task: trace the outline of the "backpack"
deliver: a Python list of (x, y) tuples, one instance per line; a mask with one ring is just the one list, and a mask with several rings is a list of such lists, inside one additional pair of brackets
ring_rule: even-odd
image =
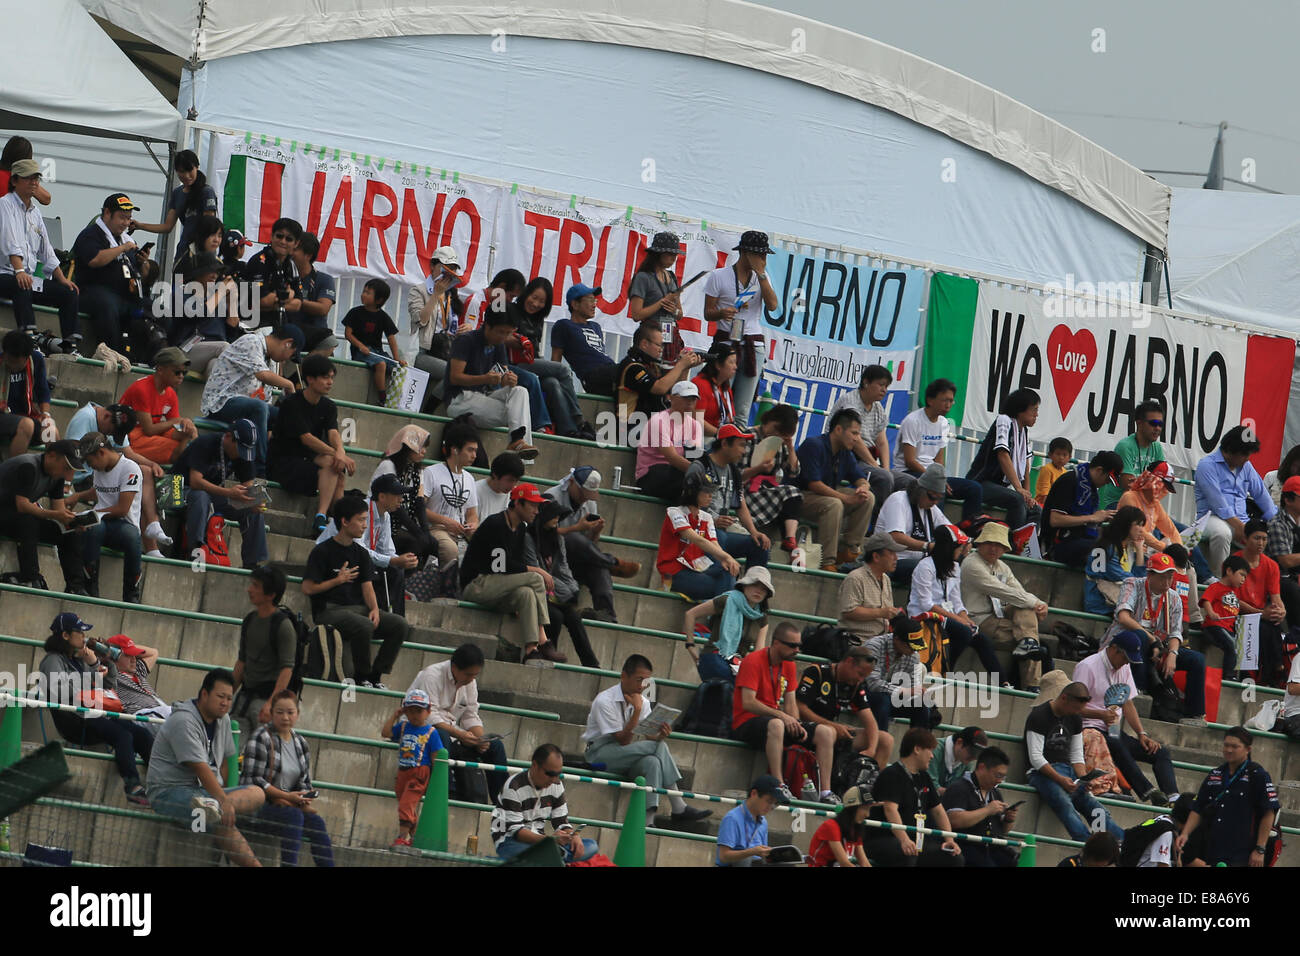
[(1148, 690), (1152, 698), (1150, 714), (1151, 719), (1169, 723), (1178, 723), (1183, 715), (1183, 696), (1172, 680), (1164, 679), (1153, 663), (1149, 666), (1149, 683)]
[[(298, 697), (302, 696), (304, 677), (320, 678), (320, 673), (308, 673), (310, 667), (308, 659), (312, 642), (316, 636), (303, 619), (301, 614), (283, 605), (279, 605), (270, 622), (270, 633), (274, 636), (278, 631), (281, 620), (287, 618), (294, 628), (295, 636), (294, 667), (287, 688), (295, 693)], [(249, 622), (255, 618), (256, 611), (246, 616), (241, 625), (240, 644), (244, 646)]]
[(805, 779), (812, 781), (815, 786), (819, 784), (819, 768), (815, 753), (807, 748), (797, 744), (792, 744), (785, 749), (782, 764), (782, 775), (786, 785), (796, 799), (800, 799)]
[(215, 514), (210, 516), (205, 527), (204, 540), (200, 547), (205, 564), (229, 567), (231, 563), (224, 533), (225, 518)]
[(933, 612), (925, 612), (917, 619), (922, 623), (926, 647), (917, 653), (923, 667), (931, 673), (942, 676), (946, 669), (946, 650), (948, 642), (944, 617)]
[(826, 658), (834, 663), (843, 659), (852, 643), (853, 633), (830, 624), (810, 624), (802, 630), (803, 654)]
[(682, 733), (689, 733), (708, 737), (729, 738), (732, 718), (734, 684), (730, 681), (721, 679), (705, 680), (697, 687), (694, 697), (679, 722), (677, 730)]
[[(338, 683), (342, 683), (349, 674), (351, 655), (345, 655), (342, 635), (337, 629), (326, 625), (317, 625), (309, 630), (302, 621), (298, 654), (302, 655), (303, 664), (302, 673), (304, 677)], [(301, 623), (301, 615), (296, 617)], [(295, 674), (299, 669), (295, 665)]]
[(1151, 844), (1164, 834), (1175, 831), (1175, 826), (1172, 820), (1155, 817), (1124, 831), (1118, 863), (1119, 867), (1130, 868), (1137, 867), (1142, 855)]
[(869, 796), (881, 771), (874, 758), (851, 751), (844, 751), (836, 756), (832, 772), (832, 791), (842, 795), (855, 786), (860, 788), (862, 794)]
[(1069, 623), (1062, 621), (1058, 621), (1053, 625), (1052, 632), (1058, 641), (1058, 656), (1065, 660), (1078, 661), (1092, 653), (1098, 649), (1096, 639), (1085, 634)]

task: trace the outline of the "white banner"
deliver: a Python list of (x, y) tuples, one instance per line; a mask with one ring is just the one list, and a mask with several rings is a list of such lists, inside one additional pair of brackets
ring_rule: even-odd
[(1047, 297), (980, 283), (973, 329), (967, 393), (962, 424), (984, 432), (991, 426), (1006, 395), (1017, 388), (1034, 388), (1043, 398), (1031, 436), (1044, 442), (1062, 435), (1081, 451), (1110, 449), (1130, 432), (1130, 414), (1135, 405), (1149, 398), (1161, 401), (1166, 410), (1163, 445), (1170, 464), (1191, 468), (1216, 447), (1223, 433), (1241, 422), (1243, 387), (1246, 377), (1248, 336), (1242, 332), (1174, 319), (1156, 313), (1126, 314), (1118, 304), (1106, 310), (1111, 315), (1062, 315), (1062, 297)]
[[(205, 164), (211, 184), (222, 198), (221, 213), (225, 227), (239, 229), (256, 244), (250, 254), (270, 241), (270, 226), (279, 217), (293, 218), (321, 241), (320, 268), (337, 278), (377, 278), (408, 285), (424, 281), (430, 254), (441, 245), (451, 245), (458, 251), (469, 289), (482, 289), (488, 283), (488, 254), (503, 188), (459, 179), (459, 175), (426, 166), (357, 154), (297, 141), (218, 135), (212, 157)], [(401, 303), (390, 303), (389, 312), (400, 313)]]
[(1237, 620), (1236, 637), (1237, 666), (1239, 671), (1257, 670), (1259, 666), (1259, 630), (1261, 614), (1257, 613), (1239, 615)]

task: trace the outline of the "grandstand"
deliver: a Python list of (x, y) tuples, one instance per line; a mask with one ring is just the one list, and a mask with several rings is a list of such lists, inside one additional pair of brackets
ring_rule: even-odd
[[(658, 588), (651, 560), (663, 514), (662, 503), (628, 491), (603, 490), (601, 512), (609, 524), (602, 543), (615, 555), (643, 562), (640, 578), (614, 585), (618, 624), (588, 621), (600, 671), (572, 665), (528, 666), (510, 662), (509, 643), (517, 643), (513, 620), (465, 602), (407, 603), (412, 633), (383, 692), (309, 681), (298, 729), (309, 738), (321, 812), (341, 853), (338, 862), (370, 865), (399, 855), (385, 852), (394, 825), (394, 746), (379, 739), (377, 730), (417, 671), (469, 640), (481, 647), (489, 661), (479, 682), (488, 730), (505, 734), (512, 766), (524, 767), (535, 746), (550, 741), (571, 755), (583, 752), (579, 740), (591, 699), (612, 681), (627, 654), (641, 653), (654, 661), (660, 701), (685, 709), (698, 678), (679, 631), (684, 599)], [(48, 549), (41, 558), (50, 593), (0, 584), (0, 671), (35, 671), (51, 618), (63, 610), (77, 611), (102, 636), (120, 632), (161, 651), (155, 686), (165, 701), (192, 697), (204, 668), (233, 665), (239, 622), (247, 610), (245, 571), (212, 566), (197, 574), (188, 561), (146, 559), (142, 605), (62, 594), (58, 566)], [(11, 819), (9, 862), (31, 841), (66, 847), (77, 863), (167, 865), (214, 863), (210, 843), (126, 804), (106, 754), (68, 745), (71, 781)], [(1013, 759), (1006, 789), (1024, 801), (1015, 836), (1035, 835), (1038, 866), (1051, 866), (1078, 847), (1024, 780), (1026, 768), (1021, 729), (1034, 695), (992, 687), (998, 702), (996, 715), (982, 716), (977, 707), (942, 707), (948, 730), (978, 722)], [(363, 489), (387, 439), (400, 425), (415, 419), (437, 438), (447, 418), (392, 412), (372, 404), (370, 379), (361, 363), (340, 361), (333, 396), (356, 430), (349, 452), (359, 463), (349, 485)], [(1173, 752), (1180, 790), (1194, 791), (1208, 770), (1219, 764), (1222, 731), (1253, 713), (1272, 691), (1257, 688), (1254, 704), (1243, 686), (1225, 683), (1217, 722), (1202, 728), (1151, 721), (1145, 696), (1137, 702), (1146, 724)], [(673, 735), (672, 752), (684, 772), (683, 788), (702, 794), (738, 798), (764, 766), (762, 756), (731, 740)], [(1086, 632), (1100, 634), (1106, 619), (1082, 612), (1082, 575), (1052, 562), (1010, 558), (1022, 582), (1052, 606), (1041, 640), (1053, 647), (1052, 621), (1066, 620)], [(291, 575), (286, 603), (305, 612), (299, 576), (308, 551), (312, 502), (275, 488), (267, 516), (271, 558)], [(803, 624), (834, 621), (840, 575), (816, 571), (794, 573), (774, 549), (774, 618)], [(85, 400), (108, 404), (147, 369), (111, 373), (93, 359), (54, 357), (49, 368), (58, 381), (53, 414), (60, 427)], [(634, 455), (625, 449), (537, 434), (541, 456), (529, 466), (529, 479), (545, 487), (581, 461), (610, 476), (616, 466), (631, 475)], [(627, 789), (569, 779), (569, 807), (608, 856), (614, 857), (629, 797)], [(717, 815), (696, 833), (651, 828), (646, 839), (645, 861), (652, 866), (702, 866), (712, 861)], [(1297, 776), (1293, 749), (1280, 734), (1257, 733), (1253, 755), (1279, 783), (1286, 832), (1297, 833), (1300, 793), (1285, 780)], [(477, 835), (479, 857), (489, 855), (488, 808), (451, 801), (448, 825), (450, 850), (462, 852)], [(58, 734), (40, 708), (22, 710), (22, 748), (32, 750)], [(781, 809), (772, 816), (773, 843), (790, 841), (806, 852), (812, 829)], [(1129, 801), (1102, 799), (1121, 826), (1132, 826), (1158, 811)], [(195, 416), (202, 383), (189, 379), (180, 387), (183, 414)], [(505, 448), (504, 428), (482, 433), (489, 457)], [(582, 395), (584, 414), (592, 421), (609, 400)], [(15, 568), (12, 542), (0, 544), (0, 570)], [(121, 564), (109, 556), (101, 579), (116, 582)], [(400, 862), (467, 863), (461, 854)], [(271, 847), (258, 845), (264, 864), (279, 862)], [(57, 317), (42, 310), (39, 322), (54, 330)], [(1294, 864), (1297, 851), (1289, 844), (1280, 862)], [(1206, 650), (1210, 665), (1219, 663), (1218, 650)], [(12, 327), (12, 316), (4, 309), (0, 326)], [(906, 591), (898, 590), (894, 603), (906, 605)], [(958, 660), (954, 670), (979, 670)]]

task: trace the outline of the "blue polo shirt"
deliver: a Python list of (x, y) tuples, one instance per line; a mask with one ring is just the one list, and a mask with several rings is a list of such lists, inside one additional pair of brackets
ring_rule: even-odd
[[(730, 849), (745, 849), (765, 845), (768, 838), (768, 825), (765, 817), (754, 817), (749, 811), (746, 805), (742, 802), (725, 815), (720, 824), (716, 840), (718, 846)], [(750, 867), (758, 857), (750, 856), (740, 862), (732, 864), (723, 864), (715, 850), (715, 865), (722, 866)]]
[(835, 454), (831, 448), (829, 432), (807, 438), (798, 448), (800, 470), (798, 474), (787, 478), (787, 483), (806, 490), (812, 481), (821, 481), (836, 490), (842, 481), (867, 480), (867, 476), (851, 449), (846, 448)]

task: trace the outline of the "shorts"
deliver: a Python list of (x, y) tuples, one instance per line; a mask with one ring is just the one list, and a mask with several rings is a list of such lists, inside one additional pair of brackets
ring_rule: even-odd
[(319, 469), (314, 460), (295, 457), (273, 458), (267, 473), (284, 488), (292, 493), (311, 496), (317, 494), (319, 489)]
[[(11, 438), (16, 435), (23, 420), (29, 417), (11, 413), (0, 413), (0, 436)], [(39, 438), (34, 431), (33, 438)]]
[[(739, 740), (756, 750), (765, 750), (767, 741), (767, 726), (769, 718), (755, 716), (737, 728), (733, 729), (731, 735), (732, 739)], [(802, 740), (795, 738), (787, 728), (783, 745), (788, 746), (794, 744), (810, 746), (817, 723), (800, 721), (800, 725), (804, 728), (806, 735)]]
[(171, 465), (178, 456), (181, 434), (171, 429), (159, 435), (148, 436), (137, 428), (129, 437), (130, 447), (138, 454), (160, 465)]
[[(195, 797), (211, 795), (202, 787), (175, 786), (148, 793), (149, 804), (153, 811), (178, 823), (188, 826), (194, 818), (194, 809), (191, 804)], [(251, 784), (224, 789), (226, 794), (245, 789), (251, 789)]]
[(372, 348), (368, 354), (363, 355), (354, 348), (351, 353), (351, 358), (356, 361), (360, 361), (365, 363), (367, 367), (372, 367), (377, 365), (387, 363), (387, 358), (386, 353), (380, 348)]

